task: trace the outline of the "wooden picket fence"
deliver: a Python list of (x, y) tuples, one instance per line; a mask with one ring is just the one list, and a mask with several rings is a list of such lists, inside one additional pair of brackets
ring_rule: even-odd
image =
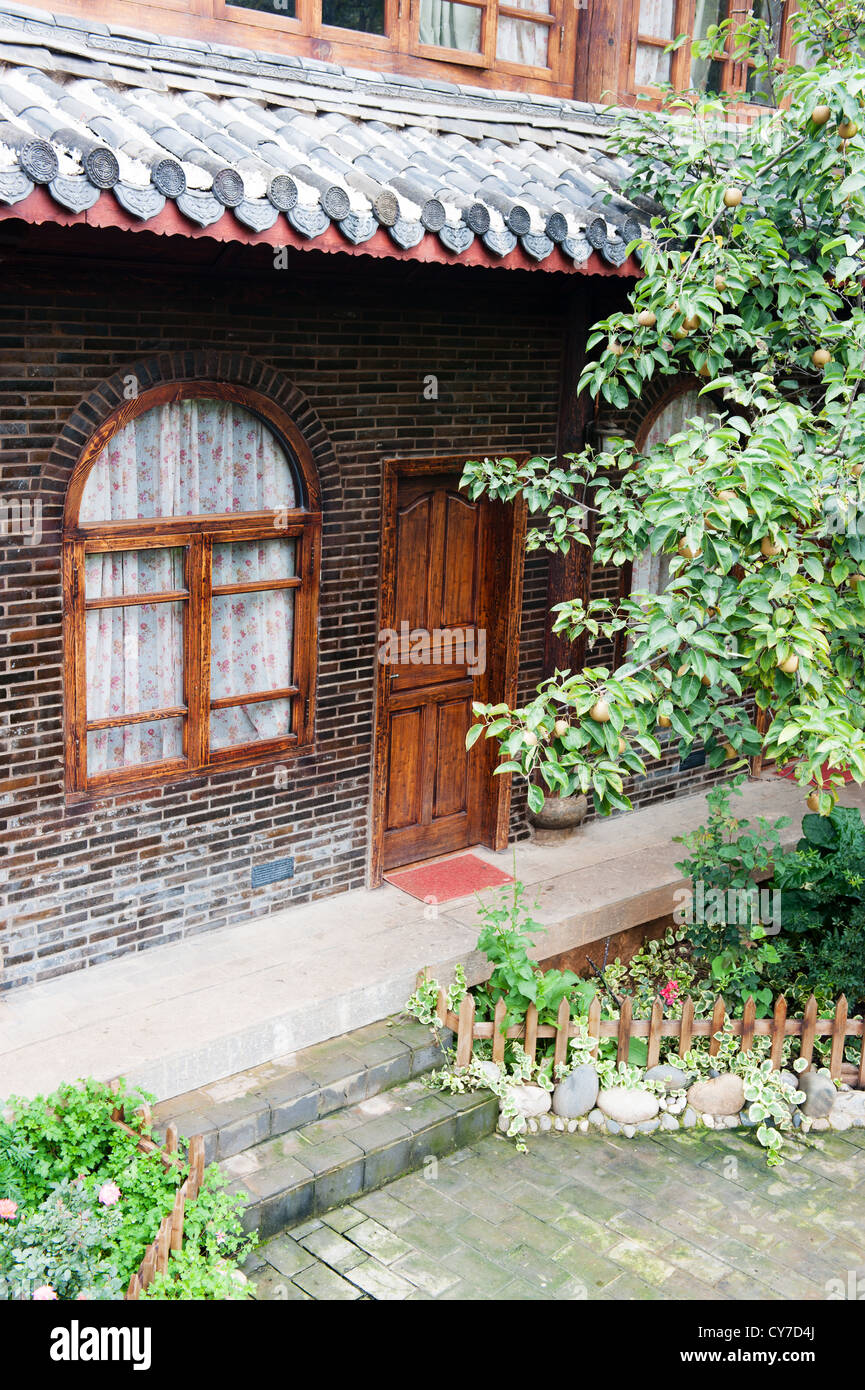
[[(204, 1138), (198, 1134), (189, 1140), (188, 1153), (188, 1174), (176, 1192), (172, 1209), (162, 1219), (154, 1239), (147, 1247), (138, 1270), (131, 1277), (124, 1297), (125, 1301), (135, 1301), (153, 1281), (157, 1274), (166, 1272), (171, 1252), (182, 1249), (185, 1208), (187, 1201), (194, 1201), (198, 1195), (203, 1178), (205, 1163)], [(144, 1153), (158, 1153), (166, 1168), (175, 1168), (181, 1161), (178, 1149), (178, 1131), (174, 1123), (167, 1125), (164, 1148), (143, 1136), (123, 1121), (121, 1109), (115, 1108), (110, 1117), (117, 1126), (136, 1139), (138, 1149)], [(147, 1128), (153, 1123), (149, 1105), (136, 1108), (135, 1115), (140, 1115)]]
[[(594, 996), (588, 1015), (588, 1035), (594, 1042), (591, 1055), (596, 1056), (600, 1038), (617, 1038), (617, 1061), (627, 1061), (631, 1038), (645, 1038), (648, 1042), (647, 1067), (658, 1063), (662, 1037), (679, 1039), (679, 1056), (685, 1056), (694, 1037), (710, 1037), (709, 1055), (716, 1055), (721, 1045), (714, 1035), (728, 1022), (733, 1035), (740, 1039), (740, 1051), (750, 1052), (755, 1036), (770, 1036), (772, 1068), (781, 1068), (783, 1040), (791, 1036), (801, 1038), (800, 1055), (811, 1065), (815, 1038), (831, 1037), (830, 1074), (839, 1080), (846, 1037), (863, 1037), (863, 1019), (848, 1017), (848, 1001), (843, 995), (838, 999), (833, 1018), (819, 1019), (817, 1002), (812, 994), (800, 1019), (788, 1019), (786, 999), (779, 995), (770, 1018), (757, 1019), (754, 998), (747, 1000), (741, 1018), (729, 1017), (722, 996), (716, 998), (711, 1018), (695, 1019), (693, 999), (689, 996), (684, 1000), (681, 1019), (664, 1018), (661, 1000), (655, 998), (649, 1019), (633, 1019), (631, 998), (623, 998), (618, 1020), (602, 1020), (600, 997)], [(470, 1063), (474, 1039), (492, 1040), (493, 1061), (503, 1062), (506, 1039), (519, 1039), (527, 1055), (534, 1061), (538, 1039), (555, 1038), (554, 1065), (565, 1063), (570, 1039), (578, 1034), (578, 1025), (571, 1022), (569, 1000), (563, 999), (558, 1010), (556, 1025), (539, 1025), (536, 1005), (529, 1004), (524, 1024), (502, 1030), (506, 1011), (503, 999), (498, 1001), (493, 1022), (475, 1022), (475, 999), (469, 992), (463, 997), (457, 1015), (448, 1009), (443, 991), (438, 991), (437, 1014), (442, 1023), (456, 1034), (456, 1065), (464, 1068)], [(865, 1089), (865, 1044), (858, 1070), (858, 1086)]]

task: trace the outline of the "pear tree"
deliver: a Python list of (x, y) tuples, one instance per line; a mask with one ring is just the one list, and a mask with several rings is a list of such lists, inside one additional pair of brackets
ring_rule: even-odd
[[(594, 325), (580, 385), (606, 410), (629, 411), (650, 383), (665, 377), (696, 383), (708, 409), (670, 437), (641, 450), (629, 437), (611, 438), (560, 458), (486, 459), (468, 462), (461, 482), (472, 497), (528, 502), (528, 550), (589, 546), (596, 564), (624, 566), (647, 552), (669, 556), (669, 579), (659, 592), (635, 592), (617, 601), (575, 599), (556, 607), (554, 630), (590, 644), (586, 669), (556, 671), (524, 707), (476, 705), (468, 746), (482, 736), (499, 740), (502, 771), (526, 776), (533, 809), (548, 795), (592, 794), (599, 813), (628, 808), (627, 780), (644, 774), (672, 738), (683, 753), (702, 740), (710, 767), (737, 767), (754, 754), (791, 765), (812, 806), (827, 815), (843, 770), (865, 782), (865, 167), (865, 0), (806, 0), (792, 22), (799, 63), (783, 64), (762, 21), (711, 29), (697, 55), (730, 51), (750, 65), (774, 108), (744, 124), (728, 98), (668, 91), (657, 110), (620, 113), (610, 143), (632, 171), (622, 191), (656, 202), (645, 236), (629, 248), (642, 265), (627, 308)], [(626, 658), (616, 666), (591, 665), (591, 645), (616, 641)]]

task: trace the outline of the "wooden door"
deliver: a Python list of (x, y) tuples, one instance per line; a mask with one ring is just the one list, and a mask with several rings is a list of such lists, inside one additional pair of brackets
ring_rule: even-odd
[(391, 467), (386, 487), (379, 659), (373, 882), (382, 870), (442, 855), (480, 842), (493, 844), (502, 839), (500, 797), (508, 791), (504, 778), (493, 778), (492, 748), (482, 739), (467, 753), (464, 738), (472, 722), (472, 700), (505, 699), (508, 633), (515, 625), (510, 579), (513, 562), (514, 511), (471, 500), (458, 487), (459, 471), (413, 462)]

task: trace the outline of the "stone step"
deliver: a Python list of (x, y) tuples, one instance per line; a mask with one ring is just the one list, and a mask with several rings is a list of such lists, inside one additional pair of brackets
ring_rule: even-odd
[(175, 1123), (181, 1136), (204, 1135), (206, 1162), (225, 1159), (320, 1120), (348, 1106), (373, 1099), (386, 1089), (443, 1064), (442, 1045), (450, 1046), (453, 1035), (445, 1029), (437, 1045), (431, 1029), (399, 1015), (269, 1062), (158, 1104), (154, 1109), (154, 1126), (161, 1136), (169, 1122)]
[(244, 1214), (244, 1228), (264, 1239), (370, 1191), (492, 1132), (498, 1117), (498, 1098), (485, 1091), (454, 1095), (431, 1091), (419, 1080), (412, 1080), (350, 1105), (319, 1120), (268, 1139), (220, 1161), (230, 1191), (242, 1193), (248, 1201)]

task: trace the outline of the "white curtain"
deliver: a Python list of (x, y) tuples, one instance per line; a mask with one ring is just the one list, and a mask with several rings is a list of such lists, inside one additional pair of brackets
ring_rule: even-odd
[(140, 415), (115, 434), (93, 466), (84, 489), (80, 513), (81, 524), (112, 520), (244, 512), (296, 506), (296, 492), (290, 464), (280, 443), (263, 422), (243, 408), (225, 400), (188, 399), (155, 408)]
[[(183, 640), (184, 604), (178, 601), (89, 609), (86, 616), (87, 719), (96, 720), (183, 706)], [(87, 555), (85, 563), (86, 596), (91, 599), (175, 591), (184, 587), (182, 550), (158, 549)], [(90, 776), (129, 765), (146, 764), (183, 755), (183, 721), (179, 717), (119, 726), (87, 733), (87, 765)]]
[[(114, 436), (94, 464), (84, 490), (80, 515), (82, 523), (150, 517), (252, 512), (296, 505), (292, 468), (279, 442), (256, 416), (228, 402), (202, 398), (160, 406), (134, 419)], [(183, 633), (185, 600), (89, 609), (86, 616), (87, 719), (91, 721), (184, 706)], [(213, 598), (211, 673), (212, 698), (281, 689), (291, 684), (294, 591), (275, 589)], [(183, 550), (176, 546), (87, 555), (85, 580), (87, 600), (171, 592), (186, 588)], [(183, 718), (170, 718), (88, 732), (87, 771), (94, 774), (183, 755)], [(287, 578), (295, 573), (295, 542), (286, 539), (214, 545), (213, 585)], [(265, 701), (212, 712), (211, 731), (215, 749), (280, 736), (290, 731), (292, 701)]]
[[(664, 52), (664, 47), (638, 42), (635, 60), (635, 84), (641, 87), (651, 87), (670, 80), (671, 71), (671, 55)], [(641, 0), (639, 11), (638, 28), (639, 35), (669, 41), (674, 38), (675, 0)]]
[[(292, 684), (292, 663), (294, 612), (294, 589), (276, 589), (228, 595), (216, 595), (213, 599), (211, 650), (211, 694), (213, 699), (284, 689)], [(213, 586), (287, 578), (295, 573), (295, 544), (290, 539), (213, 545)], [(215, 749), (286, 736), (291, 730), (292, 700), (286, 699), (229, 707), (211, 712), (211, 747)]]
[(481, 9), (446, 0), (421, 0), (420, 19), (420, 43), (476, 53), (480, 51)]
[(649, 37), (671, 39), (675, 36), (673, 32), (673, 27), (675, 16), (675, 0), (640, 0), (638, 30), (640, 34)]
[[(705, 39), (710, 26), (720, 24), (727, 16), (727, 0), (696, 0), (694, 27), (694, 38)], [(691, 86), (700, 92), (707, 88), (712, 60), (692, 58), (691, 67)]]
[[(695, 390), (687, 390), (676, 396), (664, 406), (652, 424), (641, 447), (641, 453), (648, 453), (653, 445), (663, 442), (682, 430), (687, 420), (694, 417), (706, 417), (711, 409)], [(662, 593), (669, 581), (671, 556), (663, 554), (655, 555), (649, 548), (634, 560), (632, 570), (632, 592)]]
[[(497, 41), (497, 57), (501, 60), (530, 66), (547, 67), (548, 61), (549, 27), (513, 17), (500, 14), (498, 18)], [(515, 7), (539, 14), (550, 14), (550, 0), (509, 0)]]

